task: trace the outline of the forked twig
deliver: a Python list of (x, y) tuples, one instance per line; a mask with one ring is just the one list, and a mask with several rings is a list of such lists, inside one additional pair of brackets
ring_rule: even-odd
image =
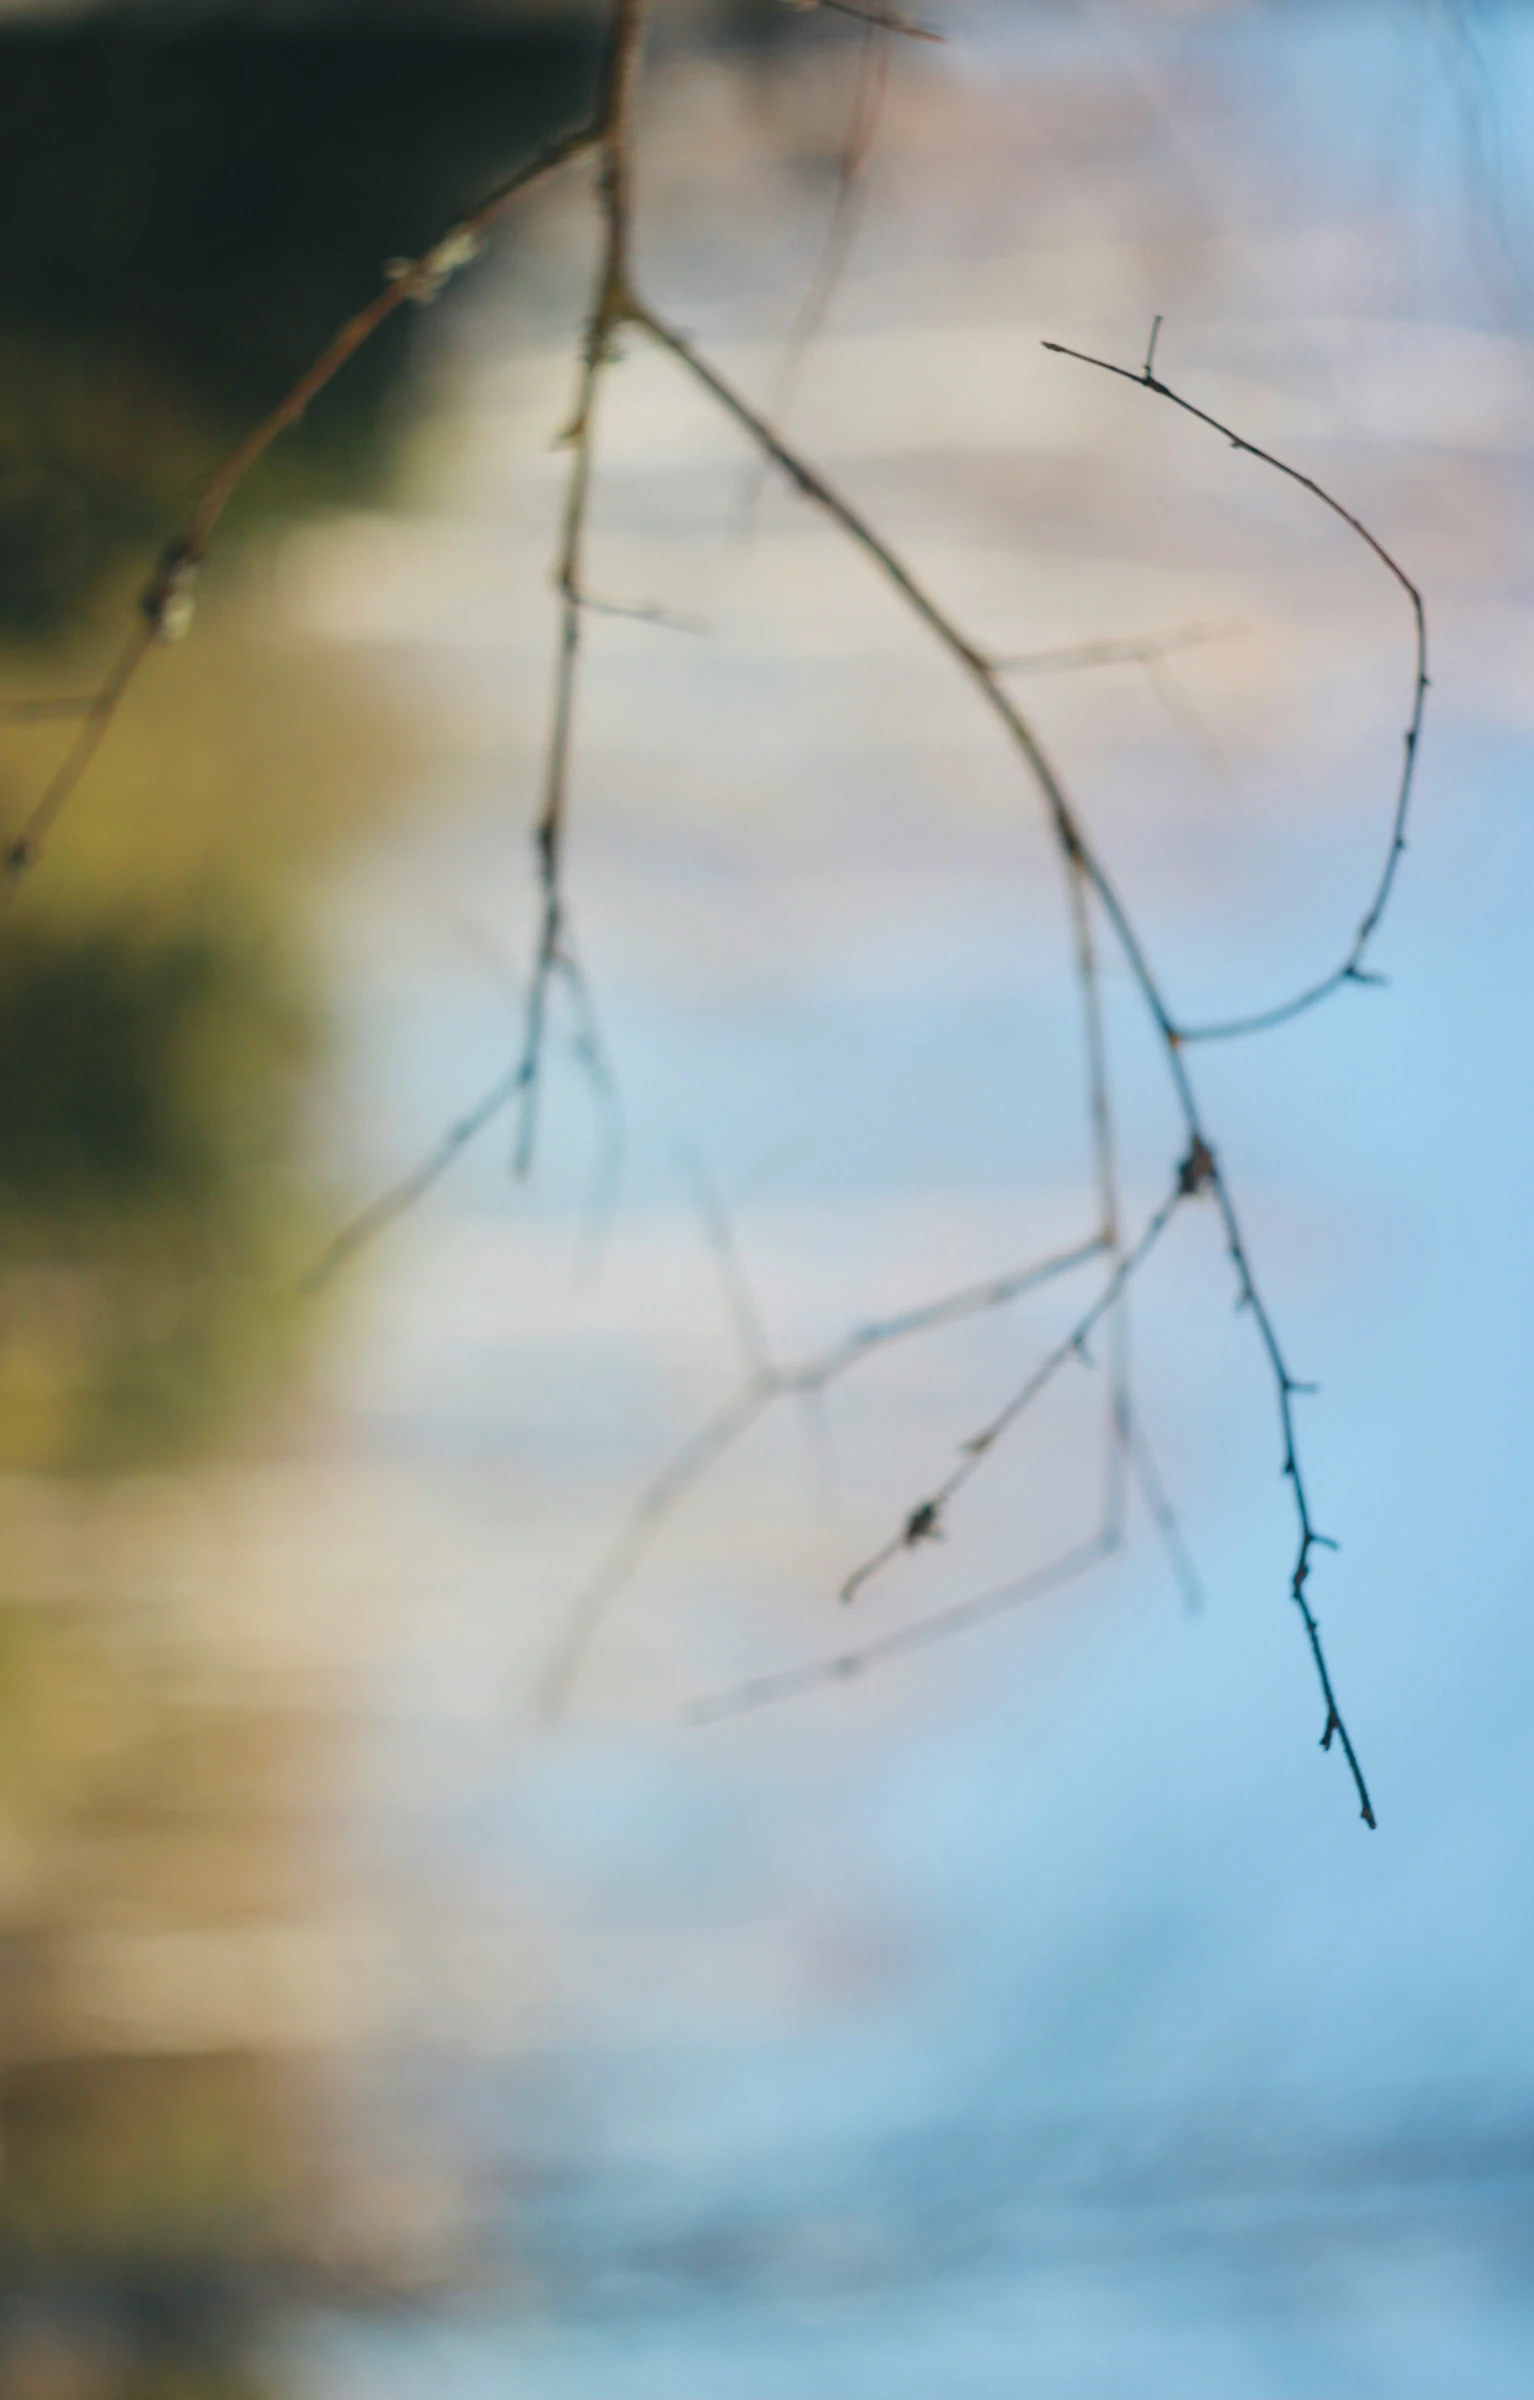
[[(163, 555), (140, 604), (139, 622), (89, 705), (64, 760), (4, 857), (10, 889), (34, 864), (152, 645), (184, 631), (193, 581), (233, 490), (276, 438), (404, 299), (426, 300), (476, 252), (487, 224), (521, 194), (578, 157), (598, 160), (603, 246), (587, 324), (558, 573), (562, 624), (537, 841), (542, 905), (520, 1057), (414, 1171), (341, 1234), (308, 1280), (316, 1282), (429, 1187), (464, 1146), (505, 1107), (520, 1100), (516, 1165), (531, 1161), (550, 989), (571, 968), (562, 877), (583, 589), (580, 566), (591, 497), (595, 404), (614, 338), (625, 325), (644, 331), (731, 417), (752, 445), (870, 561), (963, 673), (1005, 733), (1038, 791), (1066, 873), (1087, 1015), (1089, 1104), (1099, 1169), (1102, 1230), (1061, 1257), (868, 1330), (795, 1370), (776, 1370), (764, 1353), (760, 1372), (666, 1467), (641, 1501), (615, 1553), (579, 1600), (549, 1675), (549, 1696), (561, 1698), (591, 1633), (667, 1509), (762, 1410), (783, 1393), (819, 1388), (879, 1346), (1104, 1255), (1110, 1272), (1072, 1331), (983, 1428), (887, 1545), (846, 1580), (847, 1598), (901, 1550), (937, 1534), (950, 1503), (1036, 1397), (1105, 1319), (1111, 1326), (1124, 1294), (1183, 1200), (1209, 1194), (1218, 1210), (1240, 1304), (1251, 1313), (1274, 1388), (1299, 1540), (1290, 1586), (1326, 1707), (1322, 1745), (1340, 1744), (1367, 1824), (1376, 1820), (1361, 1768), (1338, 1707), (1307, 1590), (1315, 1550), (1333, 1546), (1315, 1525), (1297, 1451), (1292, 1403), (1299, 1392), (1258, 1287), (1233, 1200), (1196, 1100), (1185, 1053), (1190, 1042), (1254, 1033), (1311, 1007), (1345, 982), (1368, 980), (1362, 962), (1388, 902), (1404, 838), (1427, 683), (1426, 623), (1418, 589), (1364, 524), (1313, 481), (1171, 391), (1155, 374), (1156, 328), (1139, 374), (1052, 343), (1045, 345), (1154, 391), (1313, 494), (1367, 544), (1409, 596), (1417, 629), (1417, 678), (1388, 856), (1377, 888), (1342, 967), (1275, 1010), (1189, 1029), (1174, 1020), (1135, 924), (1030, 723), (1003, 684), (1006, 668), (976, 645), (867, 519), (742, 396), (688, 338), (635, 292), (630, 263), (631, 147), (638, 64), (647, 0), (612, 0), (607, 65), (594, 115), (504, 181), (430, 250), (397, 266), (384, 287), (212, 478)], [(1092, 930), (1100, 911), (1157, 1037), (1183, 1126), (1185, 1152), (1172, 1187), (1129, 1250), (1120, 1242)], [(1166, 1536), (1171, 1517), (1131, 1409), (1123, 1336), (1114, 1332), (1109, 1490), (1103, 1531), (1051, 1569), (865, 1648), (859, 1662), (938, 1638), (1081, 1569), (1118, 1539), (1131, 1474)], [(823, 3), (900, 33), (925, 32), (890, 12), (844, 0)], [(848, 1652), (815, 1675), (851, 1671)]]
[[(1130, 915), (1081, 827), (1037, 736), (1005, 690), (994, 667), (858, 510), (777, 432), (679, 330), (635, 298), (632, 318), (683, 365), (799, 489), (866, 555), (972, 682), (1019, 752), (1039, 791), (1067, 866), (1081, 875), (1107, 920), (1157, 1035), (1190, 1145), (1179, 1172), (1180, 1197), (1211, 1190), (1217, 1200), (1242, 1304), (1252, 1310), (1275, 1385), (1283, 1440), (1283, 1473), (1290, 1483), (1297, 1518), (1298, 1548), (1289, 1584), (1326, 1705), (1322, 1747), (1339, 1740), (1366, 1824), (1375, 1826), (1375, 1813), (1361, 1767), (1339, 1710), (1306, 1588), (1316, 1547), (1333, 1545), (1315, 1528), (1293, 1438), (1292, 1399), (1300, 1387), (1290, 1373), (1257, 1284), (1226, 1184), (1203, 1123), (1184, 1055), (1185, 1045)], [(910, 1518), (895, 1547), (912, 1538)]]
[[(660, 1529), (686, 1496), (741, 1437), (780, 1399), (823, 1393), (853, 1369), (887, 1347), (1004, 1306), (1101, 1256), (1108, 1243), (1105, 1233), (1091, 1239), (1002, 1276), (947, 1293), (929, 1303), (859, 1328), (827, 1347), (785, 1367), (773, 1363), (752, 1306), (748, 1354), (758, 1361), (741, 1388), (674, 1452), (645, 1489), (598, 1568), (568, 1606), (544, 1676), (541, 1706), (546, 1719), (563, 1714), (584, 1658), (608, 1610), (630, 1584)], [(729, 1269), (732, 1287), (739, 1280), (737, 1261)], [(738, 1329), (744, 1323), (742, 1312), (734, 1307)]]

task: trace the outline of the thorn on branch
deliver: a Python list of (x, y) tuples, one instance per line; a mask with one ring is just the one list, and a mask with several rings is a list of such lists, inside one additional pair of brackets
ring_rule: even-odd
[(901, 1538), (903, 1547), (912, 1548), (924, 1542), (936, 1541), (942, 1539), (941, 1506), (938, 1501), (928, 1500), (915, 1507), (908, 1516)]
[(1194, 1134), (1188, 1153), (1179, 1166), (1177, 1187), (1179, 1198), (1196, 1197), (1217, 1186), (1218, 1172), (1213, 1153), (1201, 1134)]

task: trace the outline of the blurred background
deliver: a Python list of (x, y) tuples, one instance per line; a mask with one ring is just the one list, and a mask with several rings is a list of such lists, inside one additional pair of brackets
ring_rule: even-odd
[[(1193, 1063), (1294, 1366), (1318, 1519), (1343, 1542), (1312, 1588), (1382, 1826), (1360, 1828), (1285, 1594), (1292, 1545), (1272, 1398), (1208, 1211), (1186, 1209), (1133, 1298), (1136, 1396), (1205, 1594), (1195, 1614), (1144, 1514), (1094, 1575), (879, 1672), (700, 1728), (686, 1706), (845, 1643), (834, 1591), (1080, 1311), (1082, 1278), (874, 1358), (817, 1406), (780, 1406), (673, 1511), (605, 1614), (561, 1723), (540, 1720), (539, 1685), (574, 1604), (657, 1473), (745, 1376), (721, 1220), (777, 1359), (1090, 1235), (1096, 1220), (1068, 921), (1037, 804), (968, 692), (860, 561), (636, 340), (603, 399), (591, 587), (637, 613), (590, 618), (575, 766), (570, 907), (617, 1100), (593, 1083), (586, 1021), (556, 1017), (535, 1175), (514, 1180), (504, 1118), (316, 1296), (300, 1285), (338, 1226), (428, 1154), (517, 1054), (550, 661), (564, 422), (595, 226), (581, 175), (540, 192), (431, 311), (404, 310), (248, 482), (204, 577), (194, 638), (153, 658), (0, 940), (0, 2391), (7, 2400), (726, 2400), (1534, 2395), (1534, 1961), (1527, 1433), (1534, 374), (1528, 10), (1495, 0), (929, 0), (941, 44), (894, 44), (870, 166), (838, 217), (838, 155), (872, 89), (867, 31), (828, 9), (656, 0), (638, 163), (644, 288), (849, 491), (988, 650), (1022, 657), (1194, 629), (1185, 646), (1017, 681), (1187, 1020), (1263, 1006), (1337, 961), (1378, 873), (1412, 686), (1402, 595), (1335, 519), (1148, 396), (1042, 352), (1047, 337), (1137, 365), (1158, 312), (1162, 374), (1358, 510), (1426, 590), (1435, 670), (1412, 844), (1371, 990)], [(88, 690), (186, 493), (406, 254), (586, 104), (601, 27), (575, 5), (121, 5), (0, 9), (0, 699)], [(1084, 1363), (851, 1622), (871, 1638), (1029, 1574), (1091, 1534), (1102, 1508), (1104, 1376)], [(1179, 1146), (1161, 1066), (1112, 959), (1106, 997), (1129, 1221), (1155, 1204)], [(0, 814), (22, 819), (69, 729), (0, 723)], [(784, 352), (836, 223), (849, 255), (793, 376)]]

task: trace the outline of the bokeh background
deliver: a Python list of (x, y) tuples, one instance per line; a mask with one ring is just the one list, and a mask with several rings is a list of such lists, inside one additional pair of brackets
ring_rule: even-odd
[[(1290, 1536), (1269, 1390), (1207, 1211), (1189, 1209), (1134, 1301), (1139, 1406), (1207, 1598), (1191, 1617), (1152, 1528), (1089, 1578), (987, 1628), (796, 1704), (690, 1730), (690, 1700), (823, 1654), (847, 1637), (832, 1594), (1082, 1303), (1069, 1286), (891, 1353), (823, 1409), (772, 1415), (671, 1518), (605, 1620), (564, 1722), (540, 1721), (538, 1687), (574, 1597), (651, 1477), (740, 1382), (712, 1191), (776, 1355), (997, 1272), (1092, 1230), (1079, 1032), (1058, 874), (1032, 795), (952, 671), (663, 361), (630, 344), (603, 406), (591, 582), (675, 620), (590, 622), (570, 897), (621, 1108), (595, 1095), (562, 1017), (534, 1176), (493, 1128), (317, 1299), (297, 1290), (328, 1236), (428, 1150), (515, 1055), (562, 474), (591, 196), (577, 176), (538, 197), (430, 312), (400, 320), (250, 480), (190, 640), (151, 664), (0, 941), (0, 2391), (19, 2400), (1152, 2400), (1534, 2393), (1528, 1624), (1530, 569), (1533, 352), (1528, 118), (1534, 26), (1494, 0), (932, 0), (944, 44), (900, 45), (842, 281), (803, 365), (792, 426), (996, 652), (1031, 653), (1197, 625), (1213, 636), (1170, 657), (1029, 677), (1019, 690), (1191, 1017), (1261, 1006), (1340, 956), (1378, 866), (1410, 692), (1402, 597), (1351, 537), (1301, 495), (1127, 386), (1066, 364), (1043, 338), (1139, 361), (1320, 479), (1385, 538), (1424, 586), (1435, 683), (1412, 844), (1372, 991), (1195, 1060), (1271, 1304), (1300, 1372), (1320, 1520), (1344, 1545), (1314, 1587), (1382, 1823), (1359, 1826), (1285, 1595)], [(7, 696), (80, 690), (189, 487), (373, 288), (591, 88), (596, 22), (577, 8), (7, 8), (0, 19), (0, 681)], [(641, 254), (648, 288), (752, 392), (768, 395), (820, 255), (864, 36), (823, 11), (660, 1), (643, 104)], [(870, 1635), (1026, 1574), (1096, 1521), (1102, 1376), (1083, 1367), (919, 1553), (859, 1604)], [(1130, 1214), (1148, 1207), (1177, 1154), (1165, 1079), (1110, 962), (1108, 1011)], [(57, 752), (60, 727), (0, 726), (0, 806), (19, 819)]]

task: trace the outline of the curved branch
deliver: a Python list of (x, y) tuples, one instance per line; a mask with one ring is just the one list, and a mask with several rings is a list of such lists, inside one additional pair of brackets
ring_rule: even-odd
[(1382, 979), (1365, 972), (1362, 965), (1389, 903), (1405, 839), (1429, 678), (1425, 606), (1418, 586), (1366, 524), (1311, 477), (1240, 434), (1172, 389), (1154, 373), (1155, 343), (1162, 319), (1156, 318), (1144, 367), (1138, 372), (1050, 340), (1041, 344), (1046, 351), (1084, 363), (1149, 391), (1221, 435), (1235, 449), (1259, 460), (1315, 497), (1368, 547), (1404, 592), (1413, 611), (1415, 666), (1412, 708), (1403, 739), (1404, 753), (1384, 864), (1369, 903), (1344, 958), (1334, 970), (1274, 1007), (1225, 1020), (1176, 1028), (1181, 1043), (1234, 1039), (1275, 1028), (1308, 1011), (1349, 982), (1375, 983)]

